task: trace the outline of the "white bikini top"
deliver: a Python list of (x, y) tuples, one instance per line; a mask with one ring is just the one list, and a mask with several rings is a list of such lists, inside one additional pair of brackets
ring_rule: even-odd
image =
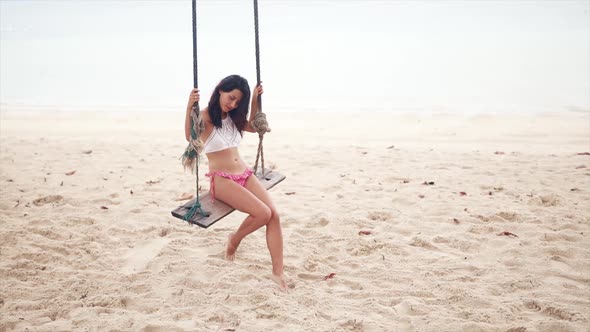
[(213, 126), (213, 130), (204, 144), (203, 153), (210, 153), (219, 151), (227, 149), (233, 147), (238, 147), (241, 141), (242, 137), (239, 131), (228, 114), (225, 119), (222, 119), (222, 127), (220, 128)]

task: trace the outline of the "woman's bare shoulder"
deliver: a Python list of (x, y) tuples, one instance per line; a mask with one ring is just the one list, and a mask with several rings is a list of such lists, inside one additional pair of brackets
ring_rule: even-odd
[(201, 109), (200, 112), (203, 119), (204, 120), (207, 122), (211, 122), (211, 121), (207, 106), (206, 108)]

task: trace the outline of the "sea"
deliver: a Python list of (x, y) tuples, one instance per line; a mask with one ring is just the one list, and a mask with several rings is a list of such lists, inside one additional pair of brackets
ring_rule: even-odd
[[(346, 111), (478, 113), (483, 112), (582, 112), (590, 114), (590, 1), (558, 0), (455, 0), (424, 0), (410, 1), (374, 0), (259, 0), (258, 4), (260, 76), (264, 86), (263, 107), (264, 112), (335, 112)], [(193, 83), (192, 5), (190, 0), (0, 0), (0, 111), (96, 111), (183, 112)], [(197, 78), (204, 105), (218, 81), (229, 74), (243, 75), (253, 87), (257, 83), (255, 49), (254, 7), (251, 0), (197, 0)]]

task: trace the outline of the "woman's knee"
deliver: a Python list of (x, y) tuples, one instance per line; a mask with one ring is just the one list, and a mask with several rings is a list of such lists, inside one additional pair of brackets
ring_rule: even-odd
[(265, 224), (268, 224), (271, 219), (272, 215), (272, 211), (268, 206), (264, 205), (262, 205), (255, 213), (255, 214), (251, 216), (261, 221)]
[(280, 218), (279, 214), (275, 209), (271, 209), (271, 215), (269, 219), (269, 223), (273, 223), (280, 224)]

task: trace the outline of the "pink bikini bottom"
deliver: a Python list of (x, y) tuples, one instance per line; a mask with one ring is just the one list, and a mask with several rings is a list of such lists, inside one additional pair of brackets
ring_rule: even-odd
[(215, 182), (214, 180), (215, 176), (218, 176), (232, 180), (243, 187), (244, 187), (248, 178), (253, 174), (253, 170), (247, 167), (244, 172), (240, 174), (230, 174), (223, 171), (217, 171), (211, 172), (206, 174), (206, 176), (211, 178), (210, 189), (211, 195), (211, 199), (214, 200), (215, 198)]

